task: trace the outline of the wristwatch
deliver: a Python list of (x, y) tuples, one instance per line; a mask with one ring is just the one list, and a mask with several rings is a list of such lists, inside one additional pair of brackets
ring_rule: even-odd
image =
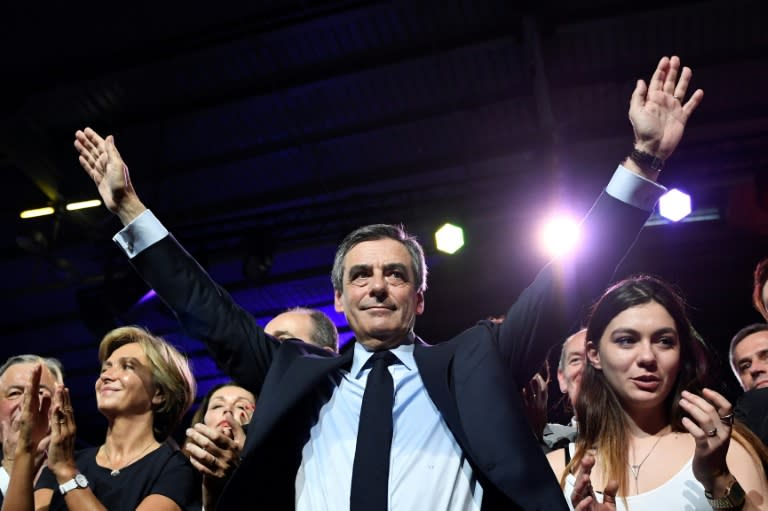
[(65, 495), (69, 492), (75, 489), (82, 488), (87, 488), (89, 483), (85, 475), (79, 473), (73, 478), (58, 486), (62, 495)]
[(712, 493), (706, 490), (704, 493), (709, 505), (714, 509), (741, 509), (745, 501), (745, 493), (743, 489), (734, 477), (723, 497), (715, 499)]
[(664, 160), (658, 158), (651, 154), (639, 150), (634, 148), (628, 157), (638, 165), (646, 169), (649, 169), (656, 172), (660, 172), (663, 168), (664, 164)]

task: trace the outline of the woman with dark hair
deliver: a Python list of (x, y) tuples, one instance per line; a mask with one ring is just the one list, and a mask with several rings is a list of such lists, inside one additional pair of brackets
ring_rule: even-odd
[(245, 441), (245, 430), (255, 409), (256, 397), (249, 391), (231, 381), (213, 386), (204, 397), (193, 416), (190, 427), (186, 432), (187, 437), (183, 449), (193, 465), (202, 474), (202, 491), (204, 511), (214, 511), (217, 506), (218, 498), (229, 476), (239, 463), (241, 451)]
[(36, 468), (30, 440), (35, 424), (48, 420), (40, 410), (38, 394), (41, 365), (35, 368), (25, 389), (19, 440), (8, 493), (3, 510), (129, 510), (176, 511), (200, 509), (200, 490), (194, 469), (169, 437), (195, 398), (196, 384), (187, 358), (168, 342), (139, 327), (128, 326), (115, 329), (106, 334), (99, 346), (100, 374), (95, 383), (97, 407), (107, 420), (107, 431), (102, 445), (75, 451), (76, 425), (68, 389), (58, 384), (50, 405), (51, 438), (48, 450), (47, 463), (32, 493), (33, 476)]
[(732, 406), (722, 395), (710, 388), (709, 351), (688, 320), (684, 300), (669, 285), (657, 278), (642, 275), (623, 280), (607, 290), (593, 308), (587, 329), (587, 359), (576, 404), (580, 430), (576, 443), (547, 455), (571, 506), (577, 510), (628, 509), (635, 511), (666, 509), (706, 510), (715, 509), (765, 509), (768, 487), (759, 456), (746, 429), (733, 421)]

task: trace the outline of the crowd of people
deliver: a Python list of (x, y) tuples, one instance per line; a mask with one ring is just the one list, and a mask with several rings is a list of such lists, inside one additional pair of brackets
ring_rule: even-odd
[[(209, 390), (203, 397), (189, 425), (180, 424), (196, 399), (197, 386), (189, 360), (172, 345), (139, 325), (110, 330), (97, 349), (102, 372), (95, 376), (96, 403), (108, 423), (102, 445), (76, 450), (76, 417), (60, 363), (33, 355), (12, 356), (0, 369), (0, 439), (3, 456), (0, 480), (2, 510), (90, 509), (197, 510), (256, 508), (312, 510), (534, 510), (768, 509), (765, 389), (768, 385), (768, 325), (753, 324), (733, 336), (729, 356), (733, 372), (746, 392), (733, 404), (711, 382), (710, 349), (691, 324), (681, 294), (661, 278), (637, 274), (614, 283), (613, 274), (666, 188), (656, 182), (663, 165), (681, 141), (688, 119), (703, 99), (703, 91), (688, 92), (692, 72), (675, 56), (661, 58), (649, 81), (638, 80), (628, 108), (635, 143), (582, 222), (583, 247), (546, 265), (499, 320), (483, 320), (452, 338), (428, 344), (415, 333), (415, 320), (426, 307), (427, 269), (421, 244), (400, 226), (376, 223), (355, 229), (340, 242), (331, 271), (335, 309), (344, 314), (355, 339), (340, 353), (336, 328), (322, 312), (300, 307), (289, 309), (263, 327), (202, 269), (139, 198), (113, 137), (85, 128), (74, 137), (80, 164), (94, 182), (106, 206), (124, 225), (114, 238), (135, 269), (175, 314), (187, 334), (201, 341), (230, 380)], [(547, 422), (548, 353), (560, 348), (556, 379), (573, 415), (566, 425)], [(755, 307), (768, 319), (768, 262), (755, 269)], [(176, 445), (171, 435), (180, 426), (187, 432), (182, 446)], [(586, 320), (580, 313), (591, 304)]]

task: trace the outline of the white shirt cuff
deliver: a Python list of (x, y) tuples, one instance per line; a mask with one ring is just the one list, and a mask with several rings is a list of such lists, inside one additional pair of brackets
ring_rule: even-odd
[(114, 236), (113, 240), (124, 252), (129, 258), (133, 258), (148, 247), (158, 242), (169, 234), (168, 230), (161, 223), (150, 210), (146, 210), (137, 217)]
[(653, 211), (657, 202), (662, 195), (667, 192), (667, 188), (655, 182), (641, 176), (619, 165), (605, 190), (611, 196), (621, 201), (641, 209), (648, 211)]

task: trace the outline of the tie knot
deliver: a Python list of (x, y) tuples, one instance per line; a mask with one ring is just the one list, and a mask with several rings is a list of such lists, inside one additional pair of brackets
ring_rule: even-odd
[(388, 366), (400, 361), (392, 352), (386, 350), (384, 351), (375, 352), (370, 358), (371, 364)]

